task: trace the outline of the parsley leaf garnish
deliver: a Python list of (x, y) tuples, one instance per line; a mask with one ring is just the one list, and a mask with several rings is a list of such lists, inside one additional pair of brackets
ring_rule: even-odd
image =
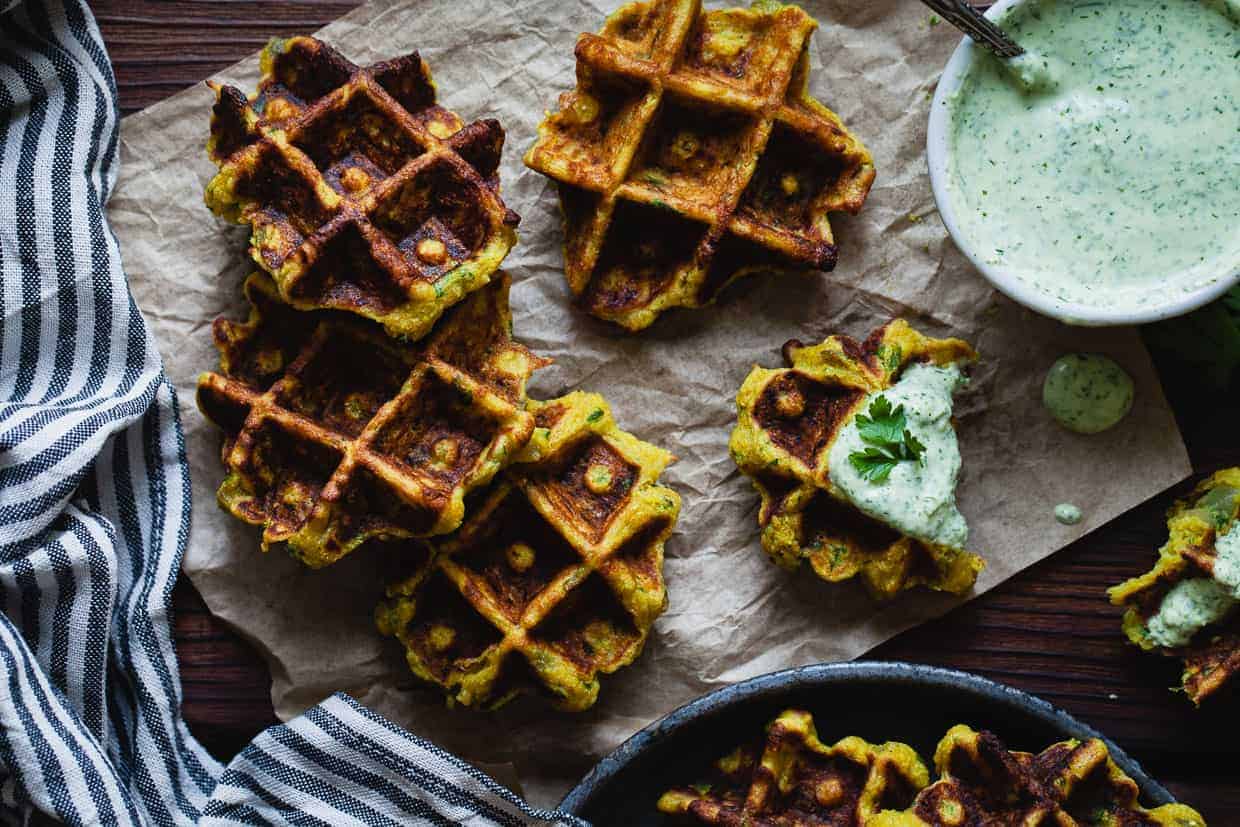
[(867, 414), (857, 414), (856, 421), (859, 435), (867, 445), (862, 451), (853, 451), (848, 458), (849, 462), (864, 479), (873, 483), (883, 483), (900, 461), (921, 461), (926, 448), (908, 429), (903, 405), (892, 407), (889, 400), (880, 395), (871, 401)]
[(854, 452), (849, 455), (849, 462), (865, 480), (875, 483), (884, 482), (899, 461), (878, 448), (870, 446), (862, 452)]
[(864, 441), (874, 444), (901, 442), (906, 423), (903, 408), (893, 409), (889, 400), (882, 396), (878, 396), (871, 402), (868, 414), (857, 414), (856, 421), (859, 432)]
[(925, 451), (925, 446), (906, 428), (903, 433), (904, 441), (906, 447), (911, 454), (910, 459), (920, 460)]

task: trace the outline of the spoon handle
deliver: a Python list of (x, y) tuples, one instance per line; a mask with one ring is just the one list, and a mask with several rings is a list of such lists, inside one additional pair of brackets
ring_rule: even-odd
[(921, 0), (924, 4), (940, 14), (943, 18), (980, 44), (1001, 57), (1008, 58), (1017, 56), (1024, 53), (1023, 48), (1013, 41), (997, 26), (985, 17), (966, 0)]

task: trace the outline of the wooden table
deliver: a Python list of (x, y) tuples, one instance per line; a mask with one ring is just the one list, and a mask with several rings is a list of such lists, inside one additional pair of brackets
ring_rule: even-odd
[[(1126, 515), (946, 617), (900, 636), (872, 652), (874, 658), (916, 661), (965, 669), (1037, 694), (1107, 733), (1183, 800), (1197, 807), (1213, 825), (1240, 825), (1240, 702), (1218, 703), (1199, 711), (1168, 688), (1178, 684), (1178, 666), (1173, 660), (1144, 655), (1126, 643), (1119, 629), (1120, 614), (1105, 598), (1106, 587), (1148, 568), (1165, 536), (1164, 509), (1191, 484), (1186, 483)], [(183, 89), (261, 47), (270, 36), (310, 32), (349, 10), (357, 3), (310, 0), (299, 2), (152, 2), (148, 0), (100, 0), (93, 5), (116, 71), (122, 112), (130, 113)], [(182, 578), (174, 593), (176, 640), (185, 692), (184, 715), (192, 731), (218, 758), (229, 759), (257, 732), (274, 722), (266, 666), (249, 646), (211, 616), (190, 583)], [(1170, 365), (1159, 365), (1198, 474), (1240, 463), (1240, 388), (1224, 396), (1193, 389), (1190, 376)]]

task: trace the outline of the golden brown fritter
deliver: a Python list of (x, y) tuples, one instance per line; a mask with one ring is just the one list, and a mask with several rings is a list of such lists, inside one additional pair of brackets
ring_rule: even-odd
[(296, 37), (269, 43), (262, 53), (262, 78), (252, 101), (235, 87), (217, 86), (208, 151), (220, 170), (206, 188), (205, 202), (217, 215), (252, 226), (251, 256), (273, 278), (284, 300), (302, 309), (329, 308), (354, 312), (380, 322), (393, 334), (415, 340), (429, 331), (444, 310), (487, 283), (515, 241), (516, 216), (499, 199), (497, 172), (505, 133), (494, 119), (465, 125), (457, 115), (437, 105), (429, 70), (417, 53), (361, 68), (313, 37)]
[(934, 752), (938, 779), (931, 785), (927, 769), (911, 746), (896, 742), (876, 746), (850, 736), (829, 747), (820, 742), (809, 712), (787, 710), (770, 723), (762, 740), (742, 747), (717, 762), (711, 777), (701, 784), (670, 790), (659, 799), (658, 810), (690, 822), (738, 827), (1140, 827), (1206, 827), (1203, 818), (1188, 806), (1172, 803), (1148, 810), (1140, 805), (1138, 785), (1113, 762), (1104, 743), (1098, 739), (1061, 741), (1036, 754), (1009, 751), (994, 734), (958, 725), (949, 730)]
[(1133, 643), (1146, 650), (1158, 649), (1164, 654), (1183, 658), (1185, 666), (1182, 678), (1184, 691), (1196, 705), (1226, 687), (1240, 671), (1240, 611), (1233, 611), (1219, 622), (1210, 625), (1195, 634), (1186, 646), (1168, 649), (1159, 646), (1150, 636), (1148, 622), (1159, 610), (1164, 598), (1176, 584), (1189, 579), (1213, 577), (1217, 558), (1216, 539), (1229, 531), (1235, 531), (1240, 513), (1240, 467), (1220, 470), (1198, 485), (1190, 496), (1174, 504), (1168, 515), (1169, 540), (1159, 551), (1159, 559), (1152, 570), (1112, 588), (1109, 592), (1112, 603), (1127, 607), (1123, 622), (1124, 631)]
[(577, 391), (553, 401), (528, 403), (537, 425), (528, 446), (475, 507), (458, 533), (405, 554), (415, 562), (408, 577), (388, 587), (388, 599), (375, 611), (379, 631), (400, 639), (413, 674), (444, 689), (452, 701), (468, 706), (497, 707), (526, 690), (548, 695), (559, 707), (581, 711), (593, 705), (599, 692), (599, 676), (631, 663), (640, 653), (654, 621), (667, 605), (662, 569), (663, 547), (679, 514), (679, 496), (656, 481), (673, 456), (618, 429), (602, 396)]
[(905, 808), (928, 782), (928, 770), (912, 748), (902, 743), (870, 744), (857, 737), (846, 737), (830, 747), (820, 742), (810, 713), (788, 709), (769, 724), (762, 740), (740, 748), (717, 762), (711, 778), (702, 784), (670, 790), (659, 799), (658, 809), (667, 814), (685, 816), (687, 821), (731, 827), (820, 827), (827, 825), (859, 825), (884, 808)]
[(808, 40), (817, 23), (799, 7), (762, 0), (748, 9), (702, 11), (699, 0), (655, 0), (627, 4), (609, 17), (599, 35), (583, 34), (576, 45), (577, 87), (560, 98), (560, 110), (545, 119), (524, 163), (557, 181), (565, 225), (565, 271), (570, 287), (588, 312), (634, 331), (647, 327), (668, 307), (698, 307), (711, 301), (732, 280), (756, 270), (833, 269), (838, 252), (827, 214), (860, 210), (875, 176), (871, 155), (832, 112), (808, 94)]
[(1139, 804), (1139, 788), (1112, 760), (1105, 744), (1097, 739), (1064, 741), (1052, 745), (1038, 754), (1009, 751), (994, 734), (957, 725), (939, 742), (934, 761), (940, 779), (919, 793), (913, 805), (903, 812), (886, 811), (866, 822), (866, 827), (1102, 827), (1205, 827), (1204, 819), (1190, 807), (1175, 803), (1148, 810)]
[(281, 303), (270, 277), (256, 272), (244, 285), (252, 309), (248, 322), (216, 321), (214, 331), (221, 358), (219, 371), (199, 377), (198, 407), (227, 434), (221, 456), (228, 473), (217, 494), (222, 506), (243, 521), (263, 526), (262, 547), (280, 544), (314, 568), (332, 563), (373, 537), (420, 537), (451, 532), (463, 521), (466, 494), (489, 481), (528, 442), (534, 431), (534, 415), (525, 409), (525, 384), (532, 371), (547, 363), (511, 339), (507, 276), (502, 274), (448, 312), (430, 337), (415, 346), (389, 338), (375, 325), (347, 314), (305, 313)]
[(779, 369), (753, 368), (737, 395), (738, 422), (731, 436), (730, 452), (739, 469), (750, 477), (762, 500), (759, 517), (763, 549), (780, 565), (791, 570), (807, 561), (819, 577), (832, 583), (861, 576), (872, 595), (885, 599), (917, 584), (957, 594), (970, 590), (984, 564), (972, 553), (908, 537), (856, 509), (831, 485), (827, 463), (829, 451), (840, 429), (862, 410), (868, 394), (891, 387), (905, 367), (918, 361), (941, 365), (974, 362), (977, 354), (961, 339), (928, 339), (899, 318), (874, 331), (863, 343), (846, 336), (833, 336), (813, 348), (794, 341), (785, 344), (784, 355), (790, 367)]

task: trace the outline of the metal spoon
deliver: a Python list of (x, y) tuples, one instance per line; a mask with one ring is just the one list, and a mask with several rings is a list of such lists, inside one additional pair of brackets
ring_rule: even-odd
[(1015, 57), (1024, 53), (1024, 49), (1012, 40), (998, 27), (984, 16), (966, 0), (921, 0), (924, 4), (940, 14), (943, 18), (977, 42), (997, 55), (1004, 58)]

